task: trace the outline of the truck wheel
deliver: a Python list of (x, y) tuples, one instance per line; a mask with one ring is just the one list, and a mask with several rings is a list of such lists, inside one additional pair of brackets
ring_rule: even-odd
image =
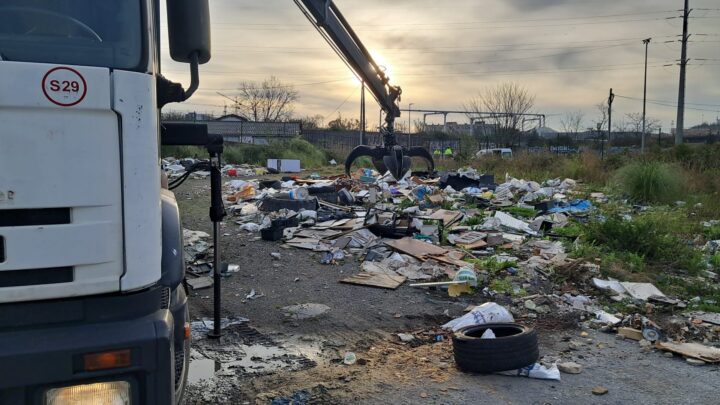
[[(459, 330), (452, 336), (454, 357), (457, 365), (462, 371), (480, 373), (488, 373), (518, 369), (535, 363), (539, 357), (538, 339), (536, 333), (533, 329), (513, 323), (495, 323), (466, 327)], [(480, 339), (484, 332), (490, 328), (497, 338), (491, 339)]]
[[(175, 347), (175, 371), (176, 375), (175, 380), (175, 391), (176, 405), (180, 405), (183, 404), (185, 391), (187, 384), (188, 372), (190, 360), (190, 349), (191, 341), (189, 338), (183, 340), (182, 347)], [(185, 321), (189, 321), (189, 303), (187, 303), (185, 310)]]

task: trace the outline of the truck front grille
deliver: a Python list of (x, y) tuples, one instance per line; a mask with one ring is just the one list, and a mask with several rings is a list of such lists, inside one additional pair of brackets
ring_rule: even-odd
[(160, 308), (163, 309), (169, 309), (170, 305), (170, 288), (166, 287), (162, 288), (161, 292), (160, 301)]

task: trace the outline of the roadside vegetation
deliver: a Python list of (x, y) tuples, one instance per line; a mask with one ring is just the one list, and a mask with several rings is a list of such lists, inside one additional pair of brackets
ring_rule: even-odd
[[(578, 198), (588, 198), (592, 192), (604, 192), (611, 200), (606, 204), (595, 204), (597, 209), (585, 218), (573, 219), (567, 226), (553, 230), (553, 235), (564, 240), (571, 255), (600, 265), (602, 276), (626, 281), (651, 282), (668, 294), (678, 296), (691, 302), (691, 308), (720, 312), (720, 286), (708, 276), (707, 271), (720, 273), (720, 253), (706, 254), (702, 249), (706, 242), (720, 239), (720, 225), (710, 221), (720, 220), (720, 145), (706, 145), (691, 147), (684, 145), (663, 150), (651, 150), (643, 156), (624, 154), (609, 155), (602, 161), (597, 154), (589, 153), (571, 156), (548, 154), (517, 154), (512, 160), (489, 156), (481, 159), (455, 160), (440, 160), (437, 166), (442, 170), (452, 170), (470, 165), (480, 172), (494, 174), (498, 182), (504, 181), (506, 175), (540, 182), (553, 178), (572, 178), (580, 181), (582, 185)], [(268, 145), (234, 145), (225, 148), (224, 160), (230, 163), (246, 163), (264, 165), (267, 158), (301, 159), (304, 168), (317, 169), (327, 165), (329, 160), (335, 158), (339, 167), (322, 169), (339, 175), (344, 156), (327, 153), (300, 139)], [(205, 157), (205, 151), (199, 148), (175, 147), (163, 149), (163, 156), (188, 157)], [(475, 266), (497, 273), (511, 264), (477, 262)], [(537, 213), (530, 209), (512, 207), (504, 210), (519, 217), (530, 218)], [(483, 221), (481, 216), (466, 219), (465, 225), (477, 225)], [(357, 160), (355, 167), (372, 167), (370, 159)], [(413, 205), (410, 199), (399, 203), (402, 209)]]
[[(295, 138), (288, 141), (276, 141), (266, 145), (234, 144), (224, 146), (223, 161), (232, 164), (247, 164), (263, 166), (267, 165), (267, 159), (297, 159), (301, 161), (303, 168), (312, 169), (327, 166), (332, 157), (322, 150), (301, 138)], [(197, 158), (202, 159), (207, 158), (207, 152), (204, 148), (187, 146), (163, 146), (162, 151), (162, 157), (172, 156), (179, 159), (184, 158)]]
[[(712, 221), (720, 220), (720, 145), (706, 145), (692, 146), (684, 145), (663, 150), (654, 149), (642, 156), (626, 154), (611, 155), (602, 160), (596, 153), (568, 156), (549, 154), (517, 154), (512, 160), (489, 156), (464, 162), (441, 162), (449, 169), (462, 167), (461, 163), (467, 163), (482, 173), (494, 173), (498, 182), (504, 181), (506, 175), (540, 182), (554, 178), (572, 178), (580, 181), (583, 186), (577, 198), (589, 198), (592, 192), (603, 192), (610, 198), (607, 204), (595, 204), (596, 209), (587, 216), (571, 220), (567, 226), (553, 230), (553, 235), (564, 241), (571, 255), (600, 265), (601, 276), (615, 278), (622, 281), (651, 282), (667, 294), (677, 296), (689, 302), (691, 309), (720, 312), (720, 285), (709, 272), (720, 274), (720, 252), (711, 254), (702, 249), (708, 241), (720, 240), (720, 225)], [(531, 212), (510, 212), (521, 217), (527, 217)], [(483, 267), (494, 268), (483, 262)]]

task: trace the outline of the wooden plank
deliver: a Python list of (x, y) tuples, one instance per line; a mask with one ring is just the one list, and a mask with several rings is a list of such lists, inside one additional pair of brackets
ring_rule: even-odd
[(434, 255), (441, 256), (447, 253), (449, 251), (441, 247), (414, 239), (409, 237), (406, 237), (398, 240), (386, 240), (384, 243), (394, 249), (410, 255), (419, 259), (424, 260), (427, 255)]
[(702, 360), (709, 363), (720, 363), (720, 349), (696, 343), (684, 343), (662, 342), (657, 341), (655, 345), (656, 348), (676, 353), (684, 356)]
[(444, 281), (440, 282), (416, 283), (408, 285), (411, 287), (429, 287), (438, 286), (459, 285), (463, 285), (469, 283), (466, 281)]
[(343, 232), (339, 231), (331, 230), (329, 229), (321, 230), (303, 229), (295, 234), (296, 237), (301, 237), (319, 239), (330, 239), (339, 235)]
[(333, 247), (340, 249), (344, 249), (350, 243), (351, 239), (350, 237), (344, 236), (335, 240), (334, 243)]
[(467, 250), (474, 250), (482, 248), (488, 245), (487, 244), (484, 240), (480, 240), (478, 241), (470, 244), (466, 244), (458, 245), (460, 247)]
[(447, 255), (429, 255), (425, 258), (435, 260), (439, 262), (456, 266), (461, 267), (471, 266), (471, 264), (460, 259), (453, 258), (446, 254)]
[(455, 222), (462, 218), (463, 213), (456, 211), (452, 211), (443, 209), (439, 209), (430, 216), (431, 219), (439, 220), (443, 220), (444, 226), (449, 227)]
[(406, 277), (398, 275), (392, 275), (381, 273), (374, 273), (362, 272), (339, 281), (342, 283), (360, 285), (395, 290), (406, 281)]

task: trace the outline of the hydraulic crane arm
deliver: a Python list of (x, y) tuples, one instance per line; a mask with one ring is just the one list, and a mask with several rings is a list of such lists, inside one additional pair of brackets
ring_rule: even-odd
[(400, 87), (389, 85), (389, 79), (373, 58), (333, 1), (329, 0), (295, 0), (295, 2), (309, 20), (318, 30), (331, 46), (367, 87), (381, 106), (386, 115), (386, 131), (393, 132), (394, 119), (401, 115), (398, 103), (402, 92)]
[(411, 168), (411, 156), (419, 157), (427, 161), (430, 172), (434, 171), (434, 161), (428, 151), (420, 147), (411, 147), (406, 150), (397, 144), (394, 129), (394, 122), (401, 114), (398, 103), (402, 92), (401, 87), (389, 85), (389, 78), (373, 58), (367, 49), (332, 0), (294, 0), (296, 4), (341, 58), (371, 92), (385, 113), (385, 125), (381, 129), (383, 136), (383, 145), (374, 147), (362, 145), (355, 148), (346, 159), (345, 170), (348, 175), (353, 161), (362, 156), (368, 156), (372, 158), (374, 166), (382, 173), (390, 171), (396, 179), (400, 179)]

